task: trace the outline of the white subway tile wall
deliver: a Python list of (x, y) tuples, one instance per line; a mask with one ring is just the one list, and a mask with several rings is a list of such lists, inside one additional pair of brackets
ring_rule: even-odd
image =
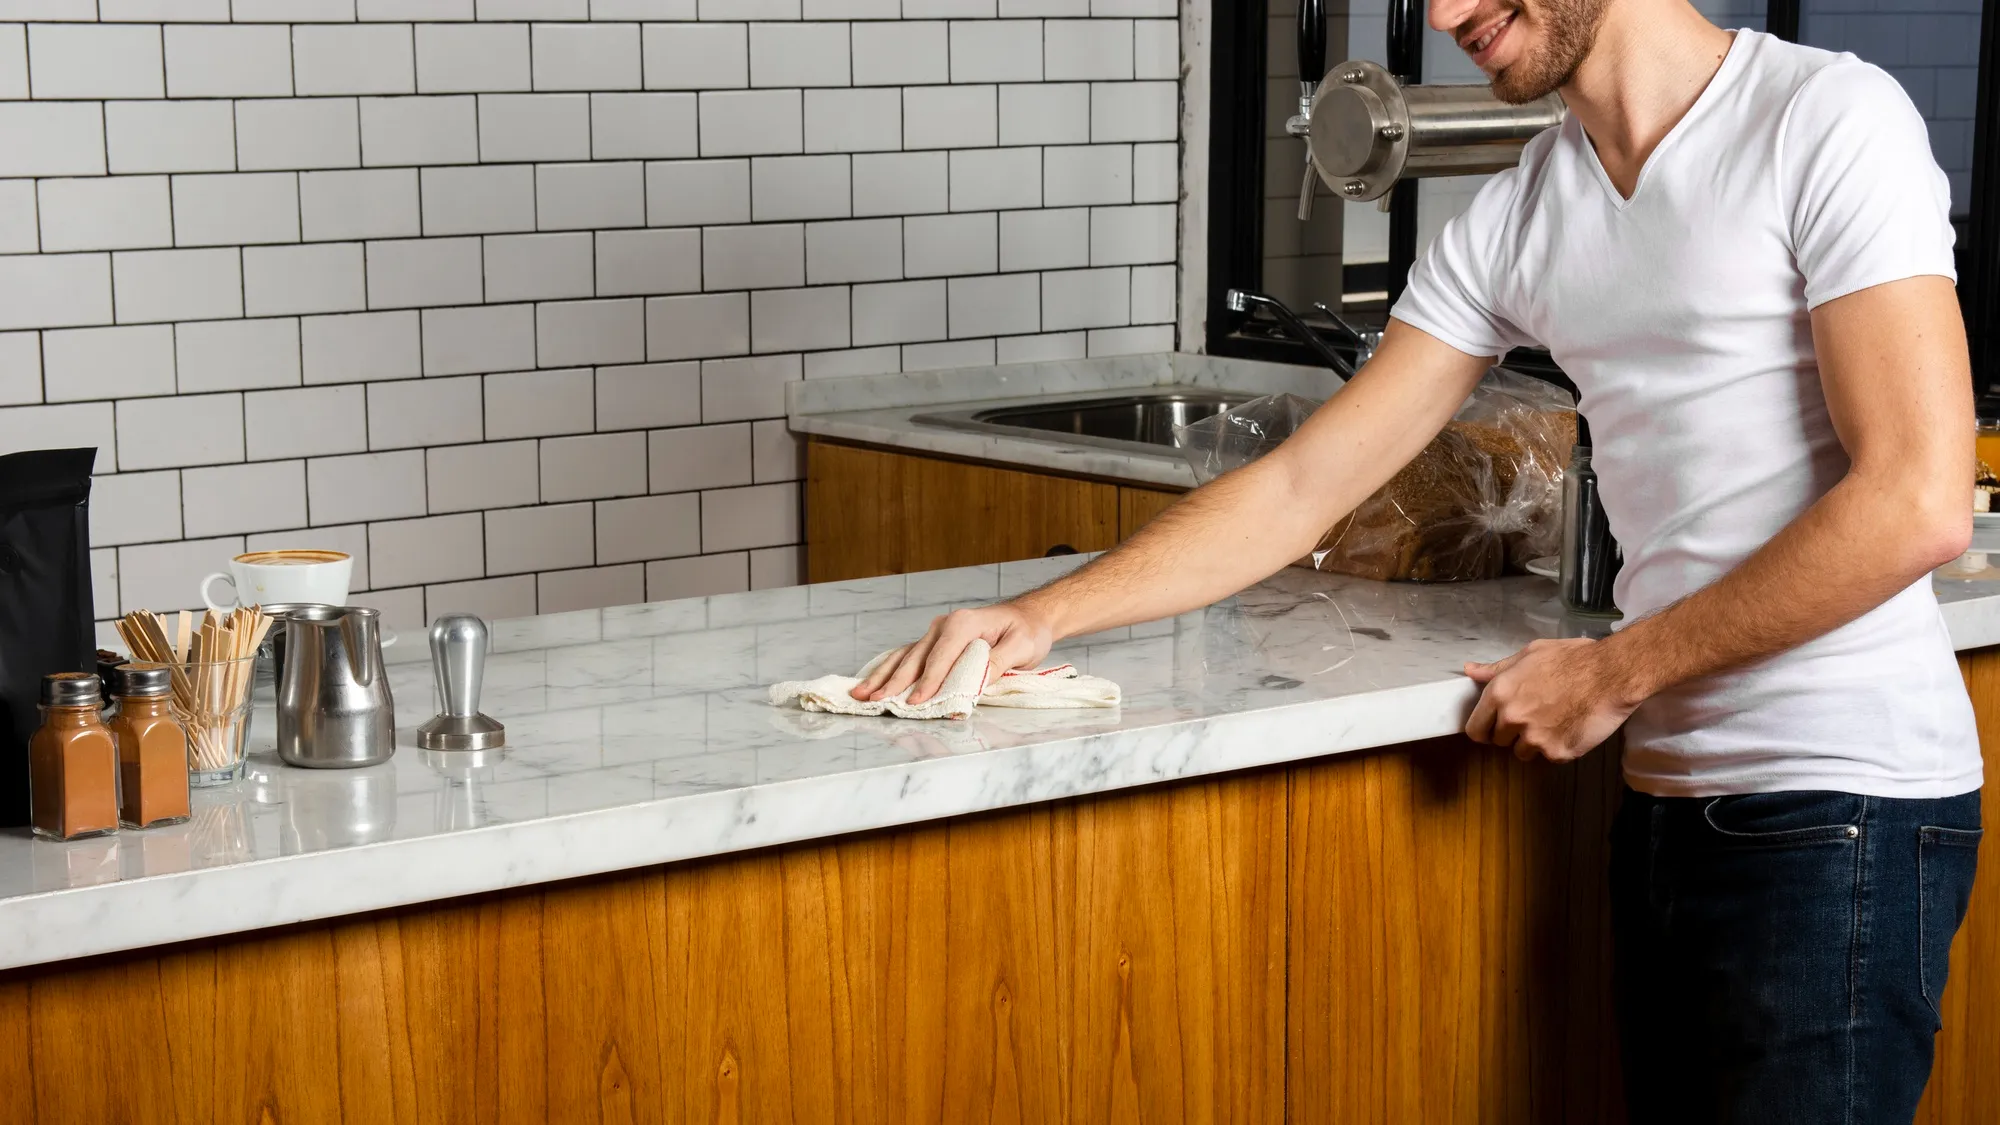
[(323, 545), (355, 554), (354, 595), (406, 629), (452, 608), (506, 616), (798, 583), (803, 445), (782, 423), (784, 385), (803, 378), (1164, 350), (1175, 345), (1179, 175), (1179, 29), (1173, 0), (37, 0), (0, 6), (0, 450), (97, 444), (92, 529), (99, 613), (199, 606), (198, 580), (240, 550)]

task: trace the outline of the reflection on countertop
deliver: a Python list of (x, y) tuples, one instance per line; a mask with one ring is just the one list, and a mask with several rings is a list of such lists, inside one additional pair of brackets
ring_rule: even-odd
[[(876, 652), (919, 635), (937, 613), (1026, 591), (1083, 561), (1069, 557), (554, 615), (495, 624), (482, 709), (507, 723), (510, 748), (487, 760), (422, 753), (411, 733), (436, 707), (422, 645), (398, 646), (389, 672), (398, 707), (400, 752), (387, 764), (355, 770), (299, 770), (277, 761), (268, 695), (254, 718), (249, 776), (237, 785), (197, 793), (194, 819), (183, 825), (66, 843), (0, 835), (0, 969), (946, 817), (1437, 736), (1456, 729), (1474, 696), (1461, 662), (1500, 658), (1535, 637), (1590, 635), (1606, 623), (1562, 614), (1549, 581), (1531, 578), (1436, 586), (1368, 582), (1290, 569), (1202, 612), (1072, 640), (1058, 656), (1124, 687), (1124, 706), (1110, 711), (982, 710), (962, 723), (819, 715), (768, 706), (766, 684), (856, 668)], [(1948, 622), (1961, 649), (2000, 641), (2000, 586), (1940, 581)]]

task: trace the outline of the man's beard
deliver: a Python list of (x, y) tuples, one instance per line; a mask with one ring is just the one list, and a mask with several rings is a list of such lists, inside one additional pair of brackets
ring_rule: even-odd
[(1535, 21), (1545, 32), (1540, 47), (1491, 77), (1493, 94), (1506, 103), (1519, 105), (1539, 99), (1569, 83), (1593, 44), (1609, 0), (1544, 0), (1536, 6)]

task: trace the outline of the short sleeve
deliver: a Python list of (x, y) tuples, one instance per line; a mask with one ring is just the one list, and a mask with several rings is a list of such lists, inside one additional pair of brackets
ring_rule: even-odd
[(1481, 188), (1465, 211), (1449, 220), (1411, 270), (1405, 291), (1392, 310), (1392, 315), (1466, 354), (1476, 356), (1502, 356), (1511, 348), (1532, 343), (1497, 310), (1495, 278), (1506, 276), (1505, 264), (1497, 261), (1499, 247), (1511, 244), (1504, 236), (1518, 189), (1519, 168), (1497, 174)]
[(1955, 279), (1949, 183), (1931, 153), (1927, 125), (1899, 83), (1878, 67), (1847, 57), (1816, 72), (1794, 95), (1778, 144), (1779, 187), (1789, 215), (1793, 246), (1808, 309), (1871, 286), (1916, 276), (1937, 275)]

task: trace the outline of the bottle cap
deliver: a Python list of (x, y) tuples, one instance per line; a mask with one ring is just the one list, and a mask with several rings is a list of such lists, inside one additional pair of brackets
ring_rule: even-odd
[(90, 673), (72, 672), (46, 674), (42, 683), (41, 699), (44, 706), (65, 707), (85, 706), (98, 707), (102, 701), (101, 683), (96, 675)]
[(167, 664), (139, 662), (121, 665), (114, 672), (114, 688), (117, 695), (146, 697), (166, 695), (172, 690), (172, 670)]

